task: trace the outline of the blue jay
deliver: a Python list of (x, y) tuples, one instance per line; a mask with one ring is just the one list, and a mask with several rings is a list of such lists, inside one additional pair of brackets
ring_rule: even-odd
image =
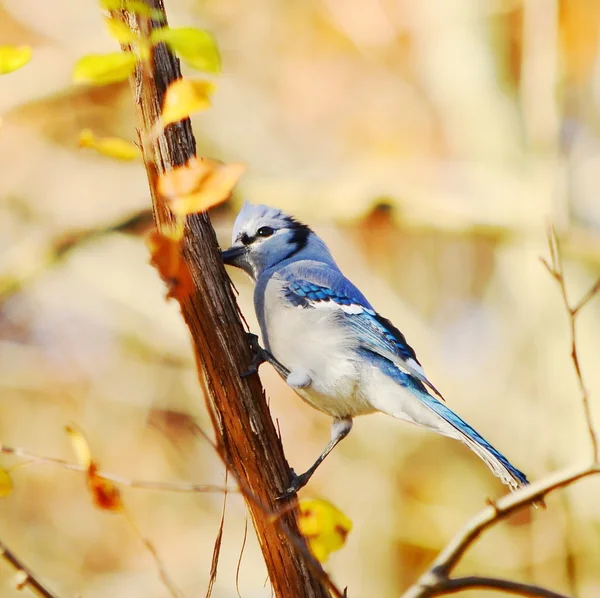
[(304, 474), (296, 475), (292, 470), (292, 482), (284, 497), (303, 487), (326, 457), (351, 430), (354, 417), (379, 411), (461, 441), (477, 454), (502, 481), (513, 489), (528, 483), (527, 478), (470, 426), (444, 404), (441, 395), (428, 379), (413, 350), (403, 335), (389, 320), (378, 314), (360, 291), (343, 275), (325, 244), (309, 227), (277, 209), (262, 205), (253, 205), (246, 202), (238, 215), (233, 228), (232, 247), (222, 253), (225, 264), (241, 268), (255, 281), (254, 304), (265, 348), (262, 352), (263, 361), (268, 360), (296, 393), (311, 406), (333, 417), (331, 440), (313, 465)]

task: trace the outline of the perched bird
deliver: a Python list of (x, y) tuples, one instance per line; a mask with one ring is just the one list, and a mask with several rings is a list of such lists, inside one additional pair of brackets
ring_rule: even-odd
[(333, 417), (331, 440), (313, 465), (302, 475), (294, 475), (286, 496), (303, 487), (324, 459), (351, 430), (354, 416), (380, 411), (461, 441), (477, 454), (500, 479), (514, 489), (528, 483), (527, 478), (470, 426), (444, 404), (441, 395), (427, 378), (414, 352), (403, 335), (389, 320), (378, 314), (365, 297), (341, 272), (326, 245), (309, 227), (277, 209), (262, 205), (253, 205), (245, 202), (233, 227), (232, 247), (222, 253), (225, 264), (243, 269), (255, 282), (254, 303), (265, 349), (254, 349), (274, 366), (290, 387), (311, 406)]

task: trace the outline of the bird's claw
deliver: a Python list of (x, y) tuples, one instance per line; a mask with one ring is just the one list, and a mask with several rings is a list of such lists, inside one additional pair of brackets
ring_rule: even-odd
[(284, 366), (267, 350), (260, 346), (257, 335), (251, 333), (247, 333), (247, 337), (253, 356), (249, 369), (241, 374), (242, 377), (246, 377), (253, 374), (257, 373), (259, 367), (262, 363), (267, 362), (271, 364), (280, 374), (282, 377), (287, 378), (291, 372)]
[(276, 500), (281, 501), (288, 500), (295, 496), (298, 491), (299, 490), (306, 485), (310, 477), (305, 474), (296, 474), (294, 470), (290, 468), (291, 481), (289, 486), (280, 496), (276, 497)]
[(257, 373), (260, 365), (266, 361), (268, 361), (270, 356), (266, 350), (260, 346), (258, 336), (252, 333), (247, 333), (247, 339), (251, 350), (253, 354), (253, 357), (248, 369), (240, 374), (242, 378), (244, 378)]

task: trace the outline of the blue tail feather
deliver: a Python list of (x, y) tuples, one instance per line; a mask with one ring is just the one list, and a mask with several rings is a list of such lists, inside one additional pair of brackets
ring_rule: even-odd
[[(529, 483), (526, 475), (511, 464), (506, 457), (497, 450), (474, 429), (451, 410), (442, 403), (427, 393), (421, 393), (420, 399), (431, 409), (455, 428), (459, 432), (481, 447), (485, 451), (496, 459), (503, 466), (513, 479), (513, 483), (506, 481), (502, 475), (498, 476), (511, 486), (518, 486), (525, 485)], [(480, 452), (479, 454), (496, 473), (496, 471), (488, 461)]]
[[(440, 433), (448, 435), (459, 440), (465, 444), (485, 462), (494, 474), (513, 489), (520, 487), (529, 483), (525, 474), (516, 468), (498, 451), (473, 428), (444, 404), (430, 394), (422, 382), (411, 375), (401, 370), (388, 360), (368, 350), (363, 349), (361, 354), (384, 373), (409, 392), (419, 402), (450, 425), (450, 429), (445, 431), (440, 427), (435, 426), (425, 417), (422, 422), (417, 418), (407, 418), (415, 423), (430, 427)], [(396, 404), (392, 405), (380, 403), (378, 408), (396, 417), (405, 418), (399, 403), (396, 411)]]

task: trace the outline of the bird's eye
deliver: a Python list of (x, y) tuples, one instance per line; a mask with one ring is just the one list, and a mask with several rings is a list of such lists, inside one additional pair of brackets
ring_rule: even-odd
[(270, 227), (266, 226), (262, 226), (264, 227), (259, 228), (257, 232), (257, 236), (262, 237), (269, 237), (274, 234), (274, 229)]

